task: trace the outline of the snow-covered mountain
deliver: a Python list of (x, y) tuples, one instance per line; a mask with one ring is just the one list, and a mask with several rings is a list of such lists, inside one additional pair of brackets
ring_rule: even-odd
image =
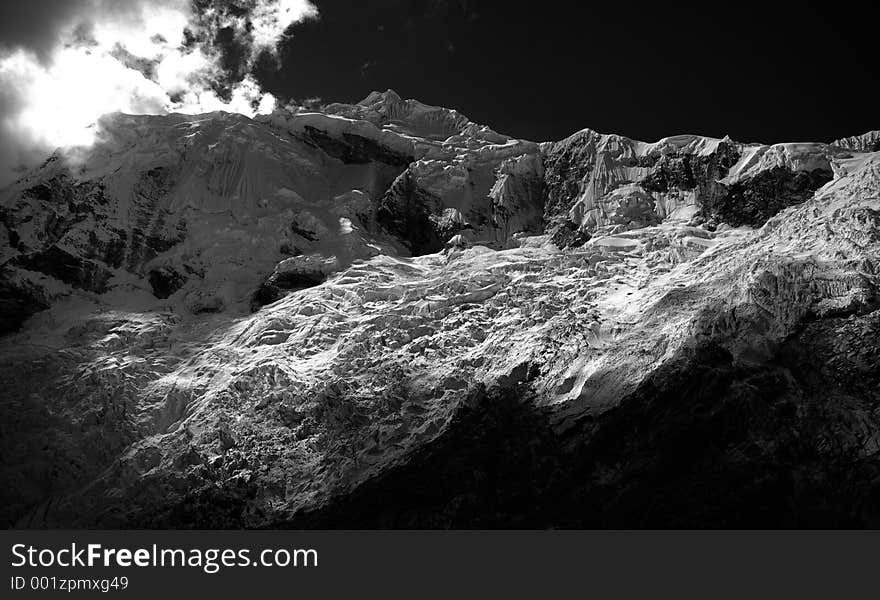
[(758, 145), (686, 134), (648, 143), (586, 129), (556, 143), (510, 139), (451, 110), (402, 99), (389, 89), (353, 105), (281, 109), (253, 120), (234, 114), (145, 116), (109, 115), (100, 122), (100, 142), (88, 150), (61, 151), (3, 193), (0, 212), (3, 411), (3, 519), (20, 526), (603, 526), (867, 524), (880, 517), (878, 385), (880, 162), (875, 133), (834, 142)]
[(858, 152), (875, 152), (880, 151), (880, 130), (874, 130), (861, 135), (845, 138), (832, 142), (833, 145), (843, 148)]

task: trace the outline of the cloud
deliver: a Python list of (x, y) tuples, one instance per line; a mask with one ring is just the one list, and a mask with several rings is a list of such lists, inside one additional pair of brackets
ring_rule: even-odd
[(60, 146), (90, 145), (95, 139), (95, 122), (101, 115), (116, 111), (139, 114), (192, 113), (224, 110), (249, 114), (272, 111), (276, 99), (261, 90), (252, 73), (257, 60), (274, 57), (289, 25), (318, 14), (312, 3), (303, 0), (30, 0), (0, 9), (0, 115), (0, 184), (8, 183), (19, 164), (29, 165)]
[[(35, 54), (44, 62), (48, 62), (59, 41), (59, 37), (83, 23), (88, 23), (103, 19), (120, 19), (138, 12), (143, 0), (28, 0), (17, 2), (7, 2), (0, 4), (0, 51), (9, 51), (19, 49), (25, 49)], [(185, 0), (178, 2), (174, 0), (158, 0), (155, 5), (185, 4)]]

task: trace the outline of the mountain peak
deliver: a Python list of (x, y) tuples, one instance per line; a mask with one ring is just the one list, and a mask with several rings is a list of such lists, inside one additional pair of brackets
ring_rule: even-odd
[(389, 104), (398, 104), (402, 102), (401, 96), (395, 91), (390, 88), (383, 92), (377, 90), (372, 92), (366, 97), (358, 103), (358, 105), (365, 106), (371, 106), (378, 103)]
[(860, 135), (848, 137), (833, 141), (831, 145), (859, 152), (873, 152), (880, 151), (880, 130), (873, 130)]

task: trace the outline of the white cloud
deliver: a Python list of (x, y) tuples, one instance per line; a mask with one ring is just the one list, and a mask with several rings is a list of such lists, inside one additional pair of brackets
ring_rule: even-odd
[(258, 3), (251, 16), (253, 27), (252, 35), (254, 39), (255, 47), (260, 50), (275, 51), (288, 25), (304, 18), (317, 16), (317, 9), (306, 0), (279, 0), (275, 2), (264, 2)]
[(43, 67), (30, 55), (22, 51), (17, 52), (0, 63), (0, 82), (4, 85), (14, 85), (20, 97), (20, 110), (6, 117), (4, 126), (18, 133), (18, 137), (48, 147), (56, 146), (87, 145), (93, 141), (93, 130), (87, 128), (105, 113), (116, 111), (145, 114), (156, 114), (168, 111), (168, 95), (159, 85), (147, 79), (138, 71), (130, 69), (111, 56), (98, 52), (84, 52), (80, 49), (62, 48), (54, 55), (51, 66)]
[[(256, 112), (272, 112), (276, 99), (263, 91), (250, 75), (234, 85), (228, 102), (219, 97), (209, 84), (222, 75), (218, 56), (199, 47), (184, 48), (184, 28), (193, 21), (188, 4), (182, 0), (169, 0), (156, 4), (145, 1), (124, 11), (97, 11), (101, 0), (94, 0), (95, 13), (89, 15), (86, 28), (76, 21), (71, 22), (45, 61), (29, 50), (17, 49), (0, 57), (0, 88), (5, 89), (0, 134), (14, 145), (20, 158), (60, 146), (89, 145), (94, 141), (95, 129), (92, 125), (104, 114), (116, 111), (139, 114), (160, 114), (170, 112), (198, 113), (221, 110), (252, 115)], [(274, 51), (289, 24), (317, 14), (315, 8), (306, 0), (251, 0), (251, 43), (247, 66), (251, 67), (260, 51)], [(236, 17), (231, 25), (241, 32), (247, 32), (246, 18)]]
[[(100, 48), (111, 48), (118, 43), (124, 46), (128, 51), (137, 56), (146, 57), (172, 52), (183, 43), (183, 32), (190, 19), (189, 7), (183, 1), (167, 5), (156, 5), (142, 4), (135, 10), (125, 14), (117, 15), (110, 13), (95, 20), (90, 33)], [(159, 36), (164, 42), (155, 36)]]

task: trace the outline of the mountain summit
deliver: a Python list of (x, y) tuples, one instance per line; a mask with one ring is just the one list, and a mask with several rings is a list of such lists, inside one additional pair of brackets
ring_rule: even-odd
[(86, 527), (475, 527), (858, 526), (880, 520), (878, 464), (879, 418), (880, 155), (875, 132), (830, 143), (748, 144), (684, 134), (649, 143), (584, 129), (559, 142), (511, 139), (452, 110), (403, 99), (390, 89), (353, 104), (287, 107), (252, 119), (236, 114), (141, 116), (111, 114), (99, 121), (100, 140), (91, 148), (60, 151), (3, 192), (0, 207), (0, 370), (5, 383), (2, 514), (8, 525)]

